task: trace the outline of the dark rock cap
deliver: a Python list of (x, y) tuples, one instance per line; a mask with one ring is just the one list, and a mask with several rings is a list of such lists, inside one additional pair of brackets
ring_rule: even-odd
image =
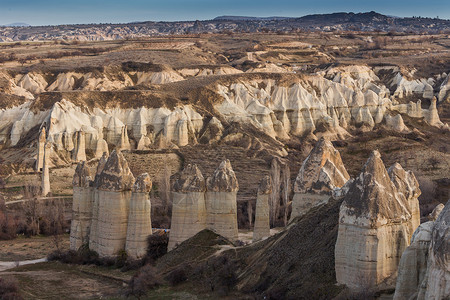
[(399, 194), (391, 180), (382, 160), (379, 152), (374, 150), (365, 164), (360, 174), (353, 182), (350, 187), (348, 192), (344, 198), (343, 204), (347, 209), (346, 213), (352, 215), (369, 219), (372, 227), (376, 227), (377, 220), (386, 219), (388, 223), (399, 223), (412, 217), (404, 204), (405, 199), (399, 198)]
[(263, 177), (260, 182), (259, 185), (258, 190), (258, 194), (262, 195), (265, 194), (271, 194), (272, 192), (272, 182), (271, 177), (267, 175), (268, 176)]
[(135, 181), (134, 177), (123, 154), (119, 151), (114, 150), (109, 157), (102, 171), (98, 177), (96, 182), (98, 190), (113, 191), (122, 191), (131, 190), (132, 187)]
[(148, 193), (151, 191), (152, 187), (152, 182), (148, 173), (143, 173), (137, 177), (132, 189), (133, 192), (139, 193)]
[(310, 192), (317, 193), (331, 193), (333, 189), (342, 187), (347, 181), (350, 178), (345, 168), (338, 150), (334, 148), (331, 142), (321, 138), (316, 144), (302, 164), (295, 182), (294, 189), (295, 193), (306, 193)]
[(174, 183), (173, 187), (173, 191), (178, 192), (184, 193), (191, 192), (204, 192), (206, 189), (206, 183), (204, 178), (200, 170), (196, 164), (192, 165), (188, 164), (183, 170), (179, 179)]
[(208, 178), (207, 183), (207, 190), (214, 192), (234, 192), (238, 191), (239, 187), (235, 174), (228, 159), (225, 159), (220, 165), (214, 172), (212, 176)]
[(74, 174), (72, 183), (74, 187), (88, 187), (92, 185), (92, 172), (85, 161), (82, 161), (78, 163)]

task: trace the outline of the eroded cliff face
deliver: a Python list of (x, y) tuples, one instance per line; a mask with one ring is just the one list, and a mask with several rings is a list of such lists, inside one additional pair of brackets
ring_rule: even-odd
[(390, 172), (395, 182), (392, 182), (388, 172), (385, 168), (378, 151), (374, 151), (364, 166), (360, 175), (352, 182), (340, 208), (338, 236), (335, 249), (337, 282), (353, 289), (360, 288), (374, 287), (383, 282), (387, 283), (395, 277), (402, 253), (409, 244), (417, 222), (414, 208), (416, 204), (411, 205), (409, 201), (416, 202), (412, 191), (419, 187), (404, 188), (413, 181), (411, 175), (393, 176), (403, 173), (398, 166), (394, 166)]
[[(7, 147), (34, 142), (24, 140), (36, 126), (46, 131), (45, 139), (53, 144), (60, 163), (75, 162), (100, 156), (109, 149), (132, 150), (136, 149), (143, 150), (154, 148), (174, 148), (199, 143), (209, 144), (221, 141), (228, 142), (245, 138), (244, 133), (227, 137), (226, 128), (234, 122), (238, 122), (241, 126), (255, 128), (274, 145), (276, 155), (287, 155), (280, 142), (311, 133), (327, 139), (346, 139), (353, 129), (372, 130), (374, 126), (384, 126), (391, 130), (402, 132), (413, 130), (404, 124), (402, 114), (414, 118), (423, 118), (429, 125), (449, 129), (440, 121), (437, 109), (437, 100), (430, 96), (428, 85), (410, 84), (405, 81), (392, 81), (399, 71), (392, 71), (390, 79), (381, 81), (378, 75), (381, 71), (364, 66), (335, 67), (312, 75), (280, 74), (234, 74), (230, 70), (217, 73), (228, 74), (208, 80), (198, 72), (165, 71), (186, 74), (174, 80), (161, 81), (153, 90), (137, 91), (124, 90), (127, 84), (152, 83), (150, 79), (143, 79), (155, 75), (135, 74), (104, 75), (110, 79), (115, 78), (123, 83), (115, 88), (104, 82), (105, 87), (95, 88), (85, 82), (96, 76), (85, 74), (78, 78), (76, 74), (60, 73), (52, 83), (45, 84), (43, 75), (29, 73), (16, 78), (7, 79), (11, 86), (3, 92), (23, 97), (21, 101), (10, 103), (0, 110), (0, 143)], [(416, 103), (399, 104), (397, 100), (412, 94), (431, 102), (429, 109), (423, 109), (420, 100)], [(198, 81), (191, 85), (184, 79), (199, 75)], [(393, 87), (406, 91), (392, 94)], [(442, 87), (442, 94), (448, 95), (445, 83)], [(39, 151), (37, 158), (39, 168), (41, 157)], [(132, 82), (124, 79), (133, 77)], [(47, 91), (57, 92), (41, 94)]]

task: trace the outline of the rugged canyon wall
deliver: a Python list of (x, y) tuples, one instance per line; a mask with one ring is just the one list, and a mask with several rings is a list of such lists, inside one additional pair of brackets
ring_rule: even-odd
[(169, 239), (168, 250), (173, 249), (176, 245), (193, 236), (202, 230), (206, 228), (206, 205), (205, 200), (206, 182), (202, 174), (196, 164), (192, 165), (188, 164), (181, 173), (180, 178), (174, 183), (171, 195), (173, 204), (172, 211), (171, 227)]
[(135, 259), (139, 259), (145, 256), (147, 248), (147, 238), (152, 234), (151, 211), (151, 204), (149, 194), (152, 188), (152, 182), (149, 175), (146, 172), (138, 176), (133, 186), (128, 217), (125, 250), (130, 258)]
[(214, 172), (212, 176), (207, 179), (206, 206), (207, 219), (206, 217), (207, 228), (210, 229), (232, 241), (238, 240), (237, 211), (237, 206), (236, 197), (239, 186), (236, 177), (229, 160), (224, 160)]
[(398, 183), (392, 182), (388, 172), (385, 167), (378, 151), (374, 151), (364, 166), (359, 176), (351, 183), (340, 208), (338, 236), (335, 249), (335, 265), (337, 282), (346, 285), (352, 289), (374, 287), (381, 283), (395, 278), (400, 259), (403, 252), (409, 244), (417, 222), (414, 218), (415, 211), (409, 201), (418, 201), (413, 199), (415, 194), (420, 193), (416, 185), (409, 190), (417, 192), (410, 194), (410, 200), (405, 195), (404, 187), (411, 183), (411, 175), (396, 177), (393, 173), (398, 174), (402, 173), (396, 165), (391, 170), (391, 175)]
[(346, 170), (339, 153), (333, 146), (331, 142), (321, 138), (316, 144), (302, 164), (294, 184), (294, 196), (292, 202), (291, 220), (306, 213), (313, 207), (327, 202), (334, 189), (342, 187), (350, 178)]

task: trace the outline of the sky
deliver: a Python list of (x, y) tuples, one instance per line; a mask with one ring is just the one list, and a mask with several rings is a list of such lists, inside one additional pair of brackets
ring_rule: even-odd
[(375, 11), (383, 14), (403, 17), (408, 16), (438, 17), (450, 20), (450, 0), (316, 0), (178, 0), (86, 0), (0, 0), (0, 25), (22, 22), (32, 25), (47, 25), (93, 23), (124, 23), (136, 21), (165, 21), (188, 20), (206, 20), (223, 15), (256, 16), (277, 16), (298, 17), (310, 14), (316, 14), (338, 12), (362, 12)]

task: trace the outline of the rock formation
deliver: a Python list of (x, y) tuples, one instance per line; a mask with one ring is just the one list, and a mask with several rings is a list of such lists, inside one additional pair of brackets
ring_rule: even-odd
[(206, 209), (205, 198), (206, 184), (203, 176), (197, 165), (190, 165), (190, 164), (185, 167), (180, 176), (180, 177), (174, 184), (172, 192), (172, 200), (173, 206), (172, 211), (171, 228), (168, 247), (169, 250), (173, 249), (176, 245), (193, 236), (202, 230), (206, 228)]
[(97, 251), (100, 256), (112, 256), (125, 249), (126, 238), (127, 234), (127, 226), (131, 193), (131, 189), (135, 181), (133, 176), (123, 155), (120, 151), (113, 151), (109, 157), (102, 171), (96, 180), (96, 185), (98, 201), (97, 243)]
[(292, 201), (292, 207), (291, 220), (306, 213), (311, 208), (320, 204), (328, 201), (333, 189), (342, 187), (347, 181), (349, 176), (345, 168), (339, 153), (328, 140), (321, 138), (316, 144), (303, 163), (300, 169), (294, 185), (294, 197)]
[(119, 142), (117, 144), (117, 150), (131, 150), (131, 146), (129, 140), (127, 126), (123, 126)]
[(411, 209), (406, 196), (402, 193), (415, 191), (404, 186), (409, 181), (397, 176), (400, 170), (394, 166), (395, 171), (391, 169), (391, 175), (397, 179), (396, 185), (392, 182), (378, 151), (374, 151), (364, 166), (361, 173), (351, 184), (340, 208), (338, 236), (335, 249), (335, 264), (337, 283), (344, 284), (351, 288), (361, 288), (374, 287), (390, 277), (394, 277), (403, 251), (409, 244), (413, 231)]
[(270, 230), (269, 207), (269, 198), (272, 191), (272, 184), (270, 176), (265, 176), (261, 181), (258, 190), (257, 198), (256, 202), (255, 221), (253, 235), (253, 242), (258, 241), (266, 238), (270, 236)]
[(77, 165), (73, 179), (73, 194), (72, 217), (70, 236), (70, 250), (78, 250), (81, 246), (89, 243), (89, 238), (92, 216), (92, 209), (94, 193), (93, 190), (93, 178), (90, 170), (85, 161), (82, 161)]
[(417, 180), (412, 171), (405, 171), (400, 164), (396, 163), (388, 169), (388, 173), (392, 182), (397, 190), (401, 195), (398, 197), (405, 197), (408, 210), (411, 215), (411, 232), (414, 232), (420, 224), (420, 210), (418, 197), (422, 194)]
[(207, 181), (206, 203), (207, 219), (207, 227), (210, 229), (232, 241), (238, 240), (237, 211), (237, 206), (236, 197), (239, 186), (236, 177), (229, 160), (224, 160)]
[(89, 237), (89, 248), (94, 251), (98, 251), (98, 233), (99, 211), (99, 194), (97, 188), (100, 174), (101, 174), (105, 166), (108, 159), (108, 155), (104, 152), (98, 163), (95, 176), (93, 185), (94, 187), (93, 194), (92, 215), (90, 232)]
[[(450, 238), (449, 234), (450, 222), (450, 200), (446, 206), (446, 211), (442, 210), (437, 219), (426, 222), (420, 225), (414, 233), (411, 241), (411, 245), (403, 252), (398, 270), (398, 275), (394, 297), (394, 300), (409, 299), (447, 299), (450, 295), (450, 272), (449, 268)], [(443, 207), (441, 206), (435, 208), (434, 215)]]
[(45, 127), (42, 127), (38, 140), (37, 145), (37, 151), (36, 168), (37, 173), (43, 169), (44, 151), (45, 144), (46, 140), (46, 132)]
[(44, 146), (43, 164), (41, 188), (42, 188), (42, 194), (45, 198), (50, 192), (50, 183), (49, 172), (50, 154), (51, 156), (52, 147), (50, 142), (46, 142)]
[(101, 158), (104, 152), (105, 153), (107, 154), (105, 155), (109, 155), (109, 151), (107, 142), (103, 139), (99, 139), (96, 146), (94, 158)]
[(76, 141), (73, 155), (73, 159), (75, 162), (86, 161), (86, 153), (85, 148), (86, 150), (85, 141), (85, 133), (81, 130), (76, 132)]
[(151, 213), (151, 205), (149, 195), (152, 187), (152, 183), (150, 177), (146, 172), (137, 177), (136, 181), (133, 185), (128, 218), (126, 245), (125, 249), (129, 257), (135, 259), (139, 259), (145, 256), (147, 247), (147, 237), (152, 234)]
[[(434, 223), (432, 233), (431, 242), (429, 250), (429, 255), (427, 263), (427, 271), (425, 277), (427, 281), (426, 286), (426, 290), (424, 299), (450, 299), (450, 201), (448, 201), (441, 213)], [(421, 290), (418, 298), (422, 300), (424, 281), (421, 286)]]

